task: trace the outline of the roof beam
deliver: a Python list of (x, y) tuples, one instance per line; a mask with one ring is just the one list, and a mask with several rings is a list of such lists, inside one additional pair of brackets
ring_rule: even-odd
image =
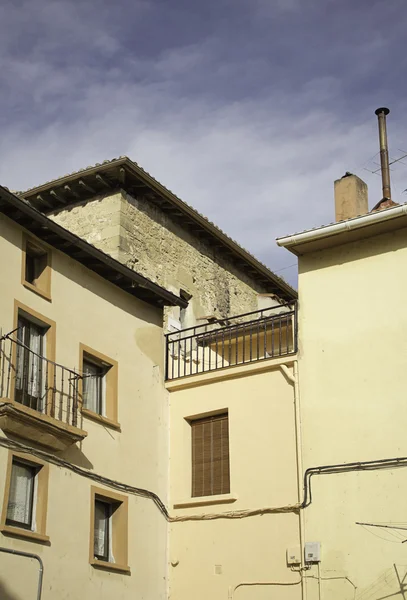
[(92, 194), (96, 194), (96, 192), (94, 188), (93, 188), (82, 180), (81, 178), (78, 182), (78, 184), (88, 191), (92, 193)]
[(97, 173), (95, 176), (95, 178), (103, 184), (106, 188), (111, 189), (112, 189), (112, 187), (110, 183), (108, 183), (106, 179), (101, 176), (101, 175)]
[(125, 169), (122, 167), (120, 167), (119, 170), (119, 179), (122, 185), (125, 185), (126, 175)]
[(75, 191), (67, 184), (65, 185), (64, 186), (64, 190), (65, 190), (69, 193), (76, 198), (80, 199), (80, 195)]
[(66, 200), (60, 196), (60, 195), (56, 193), (54, 189), (51, 189), (49, 192), (50, 195), (57, 199), (57, 201), (58, 201), (63, 204), (66, 204)]
[(51, 203), (42, 196), (39, 193), (36, 197), (37, 200), (42, 204), (46, 206), (51, 209), (55, 208), (54, 207)]

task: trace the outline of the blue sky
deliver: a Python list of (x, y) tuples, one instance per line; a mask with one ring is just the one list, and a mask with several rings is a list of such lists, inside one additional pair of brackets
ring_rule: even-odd
[[(333, 221), (333, 181), (348, 170), (356, 173), (368, 182), (371, 207), (381, 198), (380, 177), (363, 169), (374, 170), (378, 148), (375, 108), (385, 105), (391, 108), (388, 124), (391, 155), (396, 159), (407, 148), (406, 101), (407, 55), (406, 51), (407, 7), (405, 0), (250, 0), (118, 0), (114, 2), (29, 0), (3, 0), (0, 23), (0, 124), (0, 183), (14, 189), (23, 189), (105, 159), (127, 154), (173, 191), (204, 214), (293, 285), (296, 281), (295, 259), (275, 244), (275, 237)], [(393, 200), (407, 201), (407, 163), (393, 166)]]

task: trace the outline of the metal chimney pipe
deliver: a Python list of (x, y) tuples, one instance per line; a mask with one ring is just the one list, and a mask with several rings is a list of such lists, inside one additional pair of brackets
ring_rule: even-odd
[(382, 181), (383, 199), (391, 199), (390, 174), (389, 161), (387, 137), (386, 118), (390, 111), (387, 107), (380, 107), (375, 112), (378, 118), (380, 148), (380, 152)]

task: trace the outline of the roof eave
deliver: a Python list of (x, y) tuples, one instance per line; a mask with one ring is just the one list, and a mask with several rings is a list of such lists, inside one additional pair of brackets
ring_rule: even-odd
[[(108, 161), (44, 184), (21, 193), (21, 196), (34, 203), (41, 194), (51, 190), (57, 195), (58, 190), (75, 181), (79, 182), (82, 178), (106, 174), (114, 169), (121, 168), (125, 171), (122, 181), (117, 182), (116, 188), (121, 187), (126, 190), (126, 173), (131, 174), (147, 187), (174, 206), (176, 210), (188, 220), (195, 224), (208, 234), (214, 238), (234, 256), (248, 267), (258, 274), (274, 288), (269, 290), (287, 300), (297, 299), (297, 292), (287, 283), (275, 274), (248, 252), (225, 234), (217, 227), (179, 198), (138, 165), (125, 156), (114, 160)], [(64, 206), (60, 204), (55, 206), (56, 211)], [(56, 193), (53, 188), (57, 189)]]
[[(59, 225), (2, 186), (0, 186), (0, 212), (20, 225), (50, 245), (56, 248), (99, 275), (114, 285), (136, 297), (149, 303), (158, 306), (168, 305), (186, 307), (189, 303), (129, 268)], [(1, 203), (14, 208), (15, 212), (1, 211)]]
[(370, 237), (407, 226), (407, 203), (403, 205), (389, 208), (381, 211), (360, 216), (345, 221), (341, 221), (330, 225), (279, 238), (276, 241), (279, 246), (287, 249), (298, 256), (311, 252), (329, 247), (340, 245), (363, 238)]

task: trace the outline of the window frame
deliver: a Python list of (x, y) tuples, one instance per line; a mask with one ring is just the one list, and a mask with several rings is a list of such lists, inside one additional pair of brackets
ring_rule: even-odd
[[(17, 322), (18, 331), (15, 333), (18, 340), (23, 346), (17, 345), (16, 350), (15, 375), (16, 381), (22, 377), (21, 387), (15, 386), (14, 400), (20, 404), (28, 407), (39, 412), (44, 413), (40, 406), (42, 396), (44, 392), (43, 387), (43, 366), (41, 358), (38, 362), (38, 368), (36, 368), (37, 377), (38, 381), (37, 385), (40, 389), (40, 395), (30, 394), (29, 389), (30, 385), (28, 380), (31, 370), (31, 377), (36, 378), (33, 374), (34, 368), (34, 357), (31, 365), (32, 371), (30, 367), (30, 354), (28, 349), (31, 345), (31, 326), (37, 329), (40, 336), (40, 348), (38, 354), (45, 359), (46, 347), (46, 335), (48, 327), (38, 324), (33, 320), (28, 318), (19, 311)], [(23, 339), (20, 338), (20, 324), (23, 320), (24, 329), (23, 334)], [(20, 355), (22, 358), (23, 365), (22, 372), (19, 376)], [(18, 392), (21, 392), (21, 397), (17, 400)], [(37, 404), (36, 408), (32, 406), (33, 401)]]
[[(105, 499), (101, 499), (99, 496), (95, 496), (94, 505), (95, 516), (96, 514), (96, 506), (98, 503), (105, 506), (103, 507), (109, 507), (105, 511), (105, 518), (107, 524), (103, 544), (107, 551), (106, 553), (102, 555), (96, 554), (95, 549), (93, 553), (95, 560), (107, 562), (114, 562), (114, 560), (111, 560), (112, 556), (112, 550), (111, 546), (112, 538), (112, 529), (113, 503), (109, 502), (107, 503)], [(95, 523), (94, 525), (94, 544), (95, 542)]]
[(102, 404), (103, 414), (99, 414), (84, 406), (83, 397), (83, 379), (79, 379), (79, 395), (82, 415), (85, 417), (112, 428), (118, 431), (122, 431), (118, 419), (118, 363), (109, 357), (80, 342), (79, 351), (80, 374), (84, 375), (83, 365), (85, 361), (99, 366), (106, 371), (103, 377), (103, 384)]
[[(10, 487), (8, 496), (6, 520), (5, 523), (8, 526), (16, 527), (29, 530), (30, 531), (34, 531), (35, 523), (35, 512), (37, 489), (38, 482), (37, 478), (39, 471), (38, 467), (14, 457), (12, 460), (10, 482)], [(29, 505), (29, 522), (27, 523), (22, 522), (11, 519), (8, 516), (10, 500), (10, 495), (13, 477), (13, 470), (16, 465), (27, 467), (31, 472), (31, 480), (30, 485), (31, 485)]]
[[(17, 331), (19, 318), (23, 318), (44, 329), (45, 350), (44, 354), (44, 358), (51, 361), (49, 368), (49, 378), (53, 378), (53, 367), (52, 362), (55, 363), (56, 329), (56, 322), (37, 312), (15, 299), (14, 304), (14, 315), (13, 330)], [(21, 403), (16, 400), (16, 384), (15, 377), (12, 377), (10, 387), (10, 400), (20, 406), (24, 410), (32, 411), (36, 413), (52, 416), (52, 408), (50, 402), (46, 401), (46, 409), (42, 412), (31, 408)], [(17, 345), (13, 343), (12, 362), (15, 366), (17, 363)]]
[[(198, 502), (203, 499), (217, 498), (222, 496), (229, 497), (231, 493), (230, 445), (229, 424), (229, 413), (228, 409), (225, 409), (197, 416), (187, 419), (190, 427), (191, 439), (190, 441), (191, 445), (191, 485), (190, 489), (191, 499), (196, 502)], [(194, 449), (194, 435), (196, 435), (194, 428), (200, 423), (204, 424), (219, 421), (226, 418), (227, 420), (227, 471), (228, 478), (225, 491), (217, 491), (214, 487), (216, 481), (212, 473), (211, 488), (213, 489), (208, 493), (195, 493), (194, 484), (197, 476), (196, 474), (197, 462), (195, 462)], [(216, 462), (217, 458), (212, 455), (212, 463)], [(202, 491), (207, 491), (204, 485)], [(213, 446), (210, 451), (213, 452)]]
[[(23, 538), (42, 543), (49, 543), (49, 536), (46, 535), (46, 527), (48, 500), (49, 464), (35, 457), (30, 456), (17, 452), (9, 451), (5, 483), (3, 504), (0, 522), (0, 530), (3, 534)], [(12, 476), (12, 470), (14, 462), (26, 465), (36, 470), (33, 491), (31, 526), (29, 528), (21, 524), (7, 522), (7, 516)]]
[[(92, 486), (91, 491), (90, 518), (90, 547), (89, 562), (93, 567), (107, 570), (118, 571), (123, 573), (130, 574), (130, 568), (128, 565), (128, 497), (105, 489)], [(111, 505), (111, 514), (109, 518), (109, 561), (98, 559), (95, 555), (94, 551), (95, 529), (95, 506), (97, 501)]]
[[(46, 246), (33, 237), (23, 234), (22, 249), (22, 257), (21, 280), (22, 285), (45, 299), (51, 301), (51, 293), (52, 253), (51, 249)], [(30, 248), (35, 249), (33, 255), (36, 250), (38, 253), (37, 261), (41, 257), (44, 261), (44, 266), (40, 274), (31, 281), (27, 277), (27, 257), (29, 254)], [(34, 256), (34, 262), (36, 259)]]
[[(83, 376), (82, 385), (83, 408), (100, 416), (106, 416), (106, 381), (105, 379), (109, 369), (109, 367), (96, 362), (92, 357), (84, 353), (82, 361), (82, 372)], [(96, 393), (95, 402), (97, 409), (95, 412), (87, 406), (85, 406), (85, 393), (86, 381), (90, 374), (85, 373), (85, 363), (99, 370), (94, 376), (96, 379)]]

